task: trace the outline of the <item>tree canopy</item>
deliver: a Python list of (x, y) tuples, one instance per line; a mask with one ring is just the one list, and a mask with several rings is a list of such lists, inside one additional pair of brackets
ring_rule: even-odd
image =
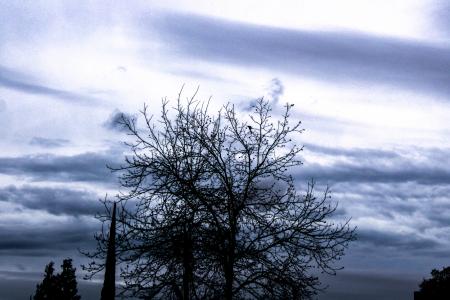
[[(121, 123), (134, 140), (127, 143), (131, 154), (127, 156), (124, 164), (115, 170), (119, 172), (124, 191), (117, 197), (121, 206), (117, 221), (117, 261), (122, 265), (121, 275), (125, 282), (124, 294), (152, 299), (309, 299), (320, 287), (320, 281), (310, 272), (313, 268), (333, 275), (338, 268), (334, 264), (343, 254), (349, 242), (354, 239), (354, 230), (345, 219), (342, 223), (331, 221), (337, 205), (330, 202), (327, 189), (320, 197), (315, 195), (314, 182), (310, 182), (302, 194), (297, 191), (298, 184), (290, 171), (301, 165), (299, 154), (303, 148), (295, 143), (296, 135), (302, 133), (301, 122), (291, 123), (292, 105), (287, 104), (279, 119), (272, 117), (272, 108), (269, 102), (262, 99), (256, 101), (248, 117), (239, 115), (232, 104), (225, 105), (215, 116), (208, 112), (208, 103), (197, 102), (192, 96), (184, 105), (179, 97), (175, 108), (170, 109), (167, 101), (163, 101), (161, 118), (155, 123), (145, 106), (142, 113), (145, 128), (139, 128), (137, 119), (123, 116)], [(107, 249), (107, 234), (97, 235), (98, 249), (89, 255), (96, 260), (87, 268), (93, 275), (104, 268), (103, 260)], [(104, 221), (110, 220), (111, 214), (102, 215)]]
[(80, 300), (81, 298), (78, 294), (76, 277), (75, 273), (76, 269), (72, 265), (72, 259), (68, 258), (63, 260), (63, 264), (61, 266), (61, 273), (54, 275), (54, 263), (50, 262), (45, 269), (45, 273), (43, 281), (37, 285), (35, 294), (33, 299), (36, 300)]
[(450, 267), (446, 267), (441, 270), (432, 269), (431, 274), (431, 278), (427, 279), (424, 279), (420, 285), (419, 297), (422, 299), (439, 300), (450, 299)]

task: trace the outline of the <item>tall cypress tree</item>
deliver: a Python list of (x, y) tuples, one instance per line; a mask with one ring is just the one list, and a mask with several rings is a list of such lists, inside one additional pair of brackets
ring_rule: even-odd
[(107, 255), (105, 266), (104, 282), (101, 294), (101, 300), (114, 300), (115, 296), (115, 266), (116, 262), (115, 251), (115, 246), (116, 240), (115, 242), (116, 228), (116, 203), (113, 204), (113, 209), (109, 237)]

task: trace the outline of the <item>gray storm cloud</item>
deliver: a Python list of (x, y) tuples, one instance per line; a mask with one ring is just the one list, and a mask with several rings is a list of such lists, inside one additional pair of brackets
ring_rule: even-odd
[(92, 216), (101, 211), (102, 208), (98, 200), (100, 196), (92, 192), (80, 190), (76, 190), (65, 188), (43, 187), (23, 186), (25, 187), (9, 186), (0, 189), (0, 202), (8, 202), (12, 204), (19, 205), (25, 208), (33, 210), (42, 210), (54, 215), (60, 215), (79, 216), (83, 215)]
[(29, 155), (16, 157), (0, 157), (0, 174), (25, 177), (33, 181), (56, 181), (60, 182), (69, 181), (81, 182), (110, 183), (117, 182), (117, 177), (106, 166), (117, 166), (123, 159), (121, 153), (111, 152), (88, 152), (80, 154), (69, 156), (50, 154)]

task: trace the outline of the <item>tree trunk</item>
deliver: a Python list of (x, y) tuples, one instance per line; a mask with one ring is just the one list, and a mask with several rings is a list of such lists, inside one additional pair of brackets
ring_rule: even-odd
[(192, 238), (190, 226), (188, 225), (184, 230), (183, 253), (183, 300), (190, 300), (191, 294), (191, 290), (193, 278), (193, 263), (192, 242)]
[(225, 261), (225, 297), (226, 300), (232, 300), (233, 298), (233, 291), (234, 271), (235, 249), (236, 242), (235, 237), (236, 239), (236, 230), (232, 227), (230, 234)]

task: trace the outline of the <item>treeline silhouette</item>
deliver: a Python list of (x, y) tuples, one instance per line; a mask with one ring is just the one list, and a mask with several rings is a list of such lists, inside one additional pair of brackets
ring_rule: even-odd
[(414, 300), (450, 300), (450, 267), (446, 267), (441, 270), (432, 269), (431, 274), (431, 278), (427, 279), (424, 279), (420, 285), (420, 290), (414, 293)]
[[(215, 117), (208, 114), (208, 103), (200, 103), (191, 98), (185, 106), (180, 103), (181, 92), (173, 112), (174, 118), (169, 117), (168, 101), (163, 102), (162, 115), (157, 127), (152, 121), (145, 106), (142, 112), (146, 129), (139, 129), (135, 118), (122, 115), (121, 125), (135, 141), (127, 143), (131, 150), (123, 165), (113, 170), (119, 173), (123, 190), (111, 210), (108, 200), (104, 199), (105, 213), (97, 217), (103, 222), (110, 222), (110, 227), (102, 226), (102, 232), (96, 236), (98, 244), (96, 252), (84, 254), (95, 260), (83, 268), (89, 272), (87, 279), (104, 270), (105, 275), (101, 300), (113, 300), (115, 296), (115, 269), (117, 263), (122, 265), (121, 272), (122, 284), (120, 295), (150, 299), (227, 299), (311, 299), (321, 288), (319, 278), (309, 273), (312, 268), (328, 274), (335, 274), (340, 268), (333, 264), (344, 255), (344, 251), (356, 234), (346, 219), (342, 224), (331, 221), (338, 204), (330, 204), (328, 190), (319, 198), (314, 193), (314, 182), (309, 183), (305, 194), (298, 194), (293, 176), (287, 171), (302, 164), (297, 155), (304, 149), (293, 142), (291, 135), (302, 132), (299, 123), (289, 123), (292, 105), (286, 105), (281, 120), (273, 120), (271, 103), (260, 98), (253, 106), (253, 112), (246, 121), (237, 116), (233, 105), (227, 104)], [(79, 300), (75, 270), (70, 259), (64, 259), (60, 274), (54, 274), (54, 263), (50, 262), (46, 267), (43, 282), (37, 285), (34, 300)], [(433, 270), (431, 279), (424, 279), (414, 296), (415, 300), (450, 300), (450, 266), (441, 271)]]
[[(61, 266), (62, 272), (59, 274), (54, 274), (54, 263), (50, 262), (45, 268), (45, 272), (43, 281), (37, 285), (35, 295), (30, 297), (30, 300), (80, 300), (81, 298), (77, 291), (77, 283), (75, 273), (76, 269), (72, 267), (72, 259), (69, 258), (64, 260)], [(450, 299), (450, 267), (446, 267), (441, 270), (432, 269), (431, 274), (431, 278), (423, 280), (419, 286), (420, 290), (414, 292), (414, 300), (446, 300)], [(103, 285), (101, 299), (115, 299), (115, 280), (113, 276), (114, 272), (114, 266), (111, 266), (111, 261), (107, 261), (110, 265), (109, 270), (105, 276), (105, 281)], [(114, 230), (113, 224), (109, 229)]]
[(72, 259), (68, 258), (63, 260), (63, 264), (61, 266), (61, 273), (54, 274), (54, 262), (50, 262), (45, 268), (45, 272), (43, 281), (37, 285), (35, 293), (32, 299), (35, 300), (79, 300), (82, 298), (78, 295), (76, 275), (75, 273), (76, 269), (72, 265)]

